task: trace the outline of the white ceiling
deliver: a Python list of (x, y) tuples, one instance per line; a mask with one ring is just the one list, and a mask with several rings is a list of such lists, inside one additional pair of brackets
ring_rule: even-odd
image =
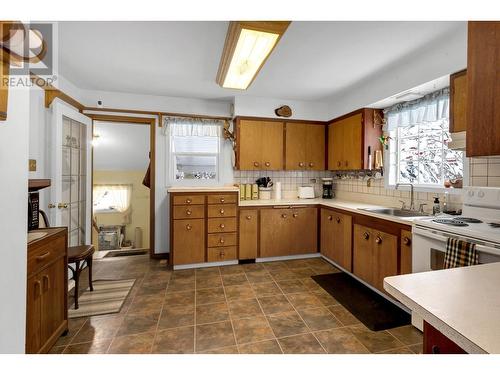
[(293, 22), (249, 89), (245, 91), (223, 89), (214, 83), (227, 29), (227, 22), (187, 22), (59, 22), (59, 50), (61, 74), (81, 88), (88, 89), (168, 96), (213, 99), (229, 99), (237, 95), (245, 95), (296, 100), (322, 100), (336, 95), (375, 75), (382, 69), (421, 51), (437, 40), (441, 40), (463, 26), (462, 22)]
[(149, 126), (142, 124), (116, 123), (100, 122), (96, 121), (94, 124), (94, 135), (99, 135), (93, 154), (94, 170), (111, 170), (115, 171), (132, 170), (142, 170), (146, 171), (149, 161), (148, 154), (150, 150), (149, 130)]

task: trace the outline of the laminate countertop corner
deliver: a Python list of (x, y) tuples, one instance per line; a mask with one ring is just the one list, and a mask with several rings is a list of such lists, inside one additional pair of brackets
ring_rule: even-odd
[(448, 269), (388, 277), (384, 279), (384, 289), (390, 294), (467, 352), (472, 354), (487, 353), (500, 354), (500, 293), (498, 287), (500, 283), (500, 263), (491, 263), (474, 266)]

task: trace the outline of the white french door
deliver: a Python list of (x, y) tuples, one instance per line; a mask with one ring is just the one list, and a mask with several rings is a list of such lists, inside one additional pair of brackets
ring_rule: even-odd
[(91, 181), (91, 164), (90, 151), (92, 135), (92, 123), (91, 119), (57, 99), (52, 105), (51, 138), (51, 193), (49, 211), (51, 226), (64, 226), (68, 228), (68, 246), (75, 246), (90, 243), (91, 239), (90, 187)]

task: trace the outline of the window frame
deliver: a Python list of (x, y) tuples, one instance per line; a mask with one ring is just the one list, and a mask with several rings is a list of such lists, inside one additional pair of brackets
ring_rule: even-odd
[[(95, 214), (118, 214), (123, 213), (113, 207), (110, 207), (102, 209), (96, 209), (94, 205), (94, 202), (92, 202), (92, 213)], [(123, 186), (124, 188), (129, 190), (130, 198), (132, 194), (133, 185), (131, 184), (125, 184), (111, 183), (109, 184), (97, 184), (93, 186), (92, 189), (94, 189), (94, 186)], [(95, 197), (95, 194), (92, 195)]]
[[(222, 138), (219, 134), (217, 138), (217, 153), (189, 152), (173, 152), (174, 146), (173, 148), (174, 136), (169, 134), (166, 141), (168, 146), (168, 174), (169, 186), (215, 186), (220, 184), (222, 168), (221, 169), (222, 159)], [(186, 179), (180, 180), (176, 179), (175, 173), (176, 169), (175, 158), (176, 155), (187, 156), (216, 156), (216, 179)], [(220, 134), (222, 134), (222, 125), (221, 125), (221, 130)]]

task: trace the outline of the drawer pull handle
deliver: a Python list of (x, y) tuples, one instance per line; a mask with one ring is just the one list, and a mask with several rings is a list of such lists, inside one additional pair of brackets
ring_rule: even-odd
[(223, 229), (225, 228), (225, 224), (220, 224), (220, 228)]
[(341, 219), (340, 221), (340, 217), (337, 217), (336, 220), (337, 223), (340, 223)]
[(403, 239), (403, 243), (406, 245), (410, 245), (411, 244), (411, 240), (407, 237), (405, 236)]
[(220, 198), (220, 202), (223, 203), (225, 202), (225, 199), (224, 198)]
[(47, 252), (41, 255), (37, 256), (36, 255), (36, 260), (38, 261), (42, 261), (48, 257), (50, 256), (50, 252)]
[(187, 224), (186, 227), (187, 230), (191, 230), (192, 228), (193, 227), (189, 224)]
[(222, 244), (225, 242), (224, 238), (220, 238), (219, 242)]
[(223, 258), (224, 258), (225, 254), (224, 251), (221, 251), (220, 253), (220, 257)]
[(270, 167), (270, 162), (265, 162), (265, 166), (268, 167)]
[(34, 284), (34, 297), (36, 298), (40, 296), (41, 289), (41, 285), (40, 281), (36, 281)]
[(43, 287), (44, 291), (48, 291), (50, 288), (50, 280), (48, 275), (44, 275), (43, 278)]
[(259, 167), (259, 162), (255, 162), (253, 163), (254, 167)]
[(252, 217), (249, 215), (247, 216), (246, 217), (247, 220), (251, 220)]
[(292, 216), (295, 218), (299, 217), (298, 216), (297, 212), (296, 214), (295, 212)]
[(381, 244), (382, 242), (382, 238), (379, 236), (377, 236), (375, 240), (375, 241), (377, 244)]
[(287, 214), (283, 214), (280, 216), (284, 219), (288, 218), (287, 217)]
[(333, 216), (329, 215), (328, 218), (329, 221), (332, 221), (333, 220)]
[(187, 200), (186, 198), (186, 203), (189, 204), (193, 201), (192, 200), (188, 198)]
[(225, 209), (220, 209), (220, 214), (223, 215), (225, 211), (223, 210)]
[(190, 210), (186, 210), (186, 213), (188, 216), (192, 214), (192, 211)]
[(367, 240), (368, 240), (370, 236), (368, 232), (365, 232), (363, 235), (364, 239)]
[(440, 354), (440, 350), (439, 346), (435, 345), (433, 345), (431, 349), (432, 354)]
[(337, 163), (338, 168), (339, 167), (341, 166), (341, 162), (339, 160)]

